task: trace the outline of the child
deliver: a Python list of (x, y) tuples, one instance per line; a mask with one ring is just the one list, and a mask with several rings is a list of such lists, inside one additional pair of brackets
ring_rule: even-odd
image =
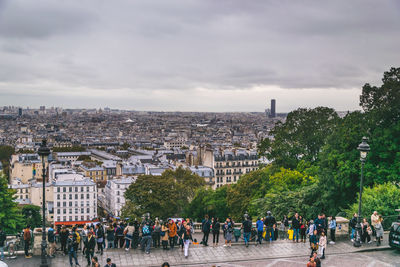
[(293, 240), (293, 237), (294, 231), (291, 225), (288, 231), (288, 236), (289, 240)]
[(318, 249), (318, 242), (319, 242), (317, 234), (318, 233), (316, 229), (311, 236), (310, 234), (310, 240), (311, 256), (312, 256), (314, 252), (316, 252)]
[(278, 237), (278, 227), (277, 229), (276, 224), (274, 224), (273, 227), (274, 235), (274, 239), (272, 240), (276, 241)]
[(324, 231), (322, 231), (321, 234), (319, 241), (319, 254), (323, 256), (319, 257), (322, 259), (326, 258), (325, 257), (325, 255), (324, 255), (327, 242), (327, 241)]

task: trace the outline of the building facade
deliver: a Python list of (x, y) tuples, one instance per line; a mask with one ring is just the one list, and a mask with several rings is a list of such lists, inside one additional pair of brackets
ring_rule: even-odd
[(124, 178), (118, 179), (108, 180), (106, 185), (105, 188), (105, 195), (106, 209), (112, 216), (119, 217), (121, 216), (121, 210), (122, 208), (125, 204), (125, 198), (124, 194), (127, 189), (135, 180), (135, 178), (131, 177), (127, 177), (129, 178)]

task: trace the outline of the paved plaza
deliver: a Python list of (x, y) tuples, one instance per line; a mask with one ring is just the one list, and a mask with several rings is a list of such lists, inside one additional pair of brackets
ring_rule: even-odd
[[(161, 249), (152, 249), (149, 256), (138, 249), (127, 252), (121, 249), (116, 249), (106, 250), (102, 256), (99, 255), (101, 266), (105, 266), (106, 258), (110, 257), (118, 267), (139, 266), (160, 266), (164, 262), (168, 262), (173, 266), (246, 266), (305, 266), (310, 252), (309, 243), (294, 243), (291, 241), (278, 241), (270, 243), (268, 242), (257, 246), (253, 244), (247, 248), (241, 244), (235, 244), (231, 247), (224, 247), (221, 245), (214, 248), (211, 246), (205, 247), (201, 245), (191, 245), (189, 253), (189, 258), (185, 258), (180, 248), (175, 248), (166, 252)], [(334, 245), (329, 245), (326, 251), (327, 259), (323, 262), (331, 264), (323, 266), (347, 266), (348, 259), (351, 259), (360, 254), (355, 252), (380, 250), (388, 248), (386, 234), (384, 243), (378, 248), (374, 242), (371, 244), (365, 244), (360, 248), (355, 248), (350, 241), (344, 241), (338, 242)], [(24, 259), (22, 256), (16, 260), (6, 261), (10, 267), (18, 267), (39, 266), (40, 262), (40, 257), (35, 257), (31, 259)], [(60, 254), (56, 258), (49, 260), (53, 267), (69, 266), (68, 257)], [(381, 265), (378, 264), (385, 261), (377, 260), (373, 265), (350, 265), (353, 266), (397, 266), (390, 263)], [(78, 259), (81, 266), (86, 266), (86, 260), (80, 252)], [(343, 264), (336, 264), (337, 259), (343, 259)]]

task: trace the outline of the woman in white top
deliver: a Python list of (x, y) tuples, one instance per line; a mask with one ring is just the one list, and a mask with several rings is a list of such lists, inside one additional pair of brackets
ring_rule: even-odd
[(327, 241), (325, 233), (322, 231), (320, 236), (319, 243), (319, 254), (323, 256), (319, 257), (322, 259), (326, 258), (325, 257), (325, 250), (327, 243)]

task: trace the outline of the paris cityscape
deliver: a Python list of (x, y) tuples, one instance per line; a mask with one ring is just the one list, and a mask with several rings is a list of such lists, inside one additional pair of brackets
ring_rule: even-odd
[(185, 1), (181, 0), (53, 2), (49, 1), (0, 0), (0, 267), (94, 266), (99, 267), (162, 266), (236, 267), (259, 266), (311, 267), (324, 266), (400, 266), (400, 52), (400, 4), (394, 0), (380, 2), (359, 0), (327, 2), (299, 1)]

